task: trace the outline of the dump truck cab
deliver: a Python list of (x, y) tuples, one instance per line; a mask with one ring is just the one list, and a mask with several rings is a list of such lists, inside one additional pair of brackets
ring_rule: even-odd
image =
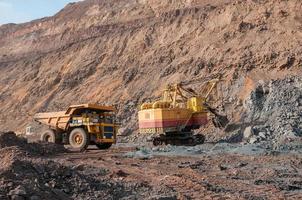
[(34, 117), (35, 121), (37, 121), (41, 123), (50, 126), (48, 130), (41, 134), (41, 141), (60, 143), (61, 144), (70, 144), (74, 148), (78, 149), (83, 150), (89, 145), (95, 145), (101, 149), (105, 149), (109, 148), (112, 144), (116, 143), (116, 138), (118, 126), (115, 122), (115, 108), (111, 106), (104, 106), (92, 104), (83, 104), (79, 105), (73, 105), (69, 107), (66, 111), (43, 113), (37, 113)]

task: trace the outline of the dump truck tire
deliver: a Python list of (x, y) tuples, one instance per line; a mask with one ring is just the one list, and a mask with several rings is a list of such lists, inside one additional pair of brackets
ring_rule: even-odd
[(101, 149), (109, 149), (112, 145), (112, 143), (97, 143), (96, 145), (99, 149), (103, 150)]
[(69, 136), (69, 143), (73, 149), (76, 149), (82, 151), (86, 149), (89, 143), (89, 140), (88, 135), (84, 129), (82, 128), (76, 128), (72, 130)]
[(42, 133), (41, 136), (40, 140), (43, 142), (55, 143), (56, 141), (56, 136), (55, 131), (50, 129), (51, 130), (48, 130)]

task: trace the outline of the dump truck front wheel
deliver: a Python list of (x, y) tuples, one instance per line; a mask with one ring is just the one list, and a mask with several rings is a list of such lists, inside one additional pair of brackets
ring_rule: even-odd
[(81, 151), (85, 150), (87, 147), (89, 143), (88, 135), (84, 129), (82, 128), (76, 128), (72, 130), (69, 136), (69, 143), (73, 149), (77, 149)]
[(50, 130), (47, 130), (41, 134), (41, 138), (40, 138), (42, 142), (44, 142), (55, 143), (56, 141), (56, 135), (54, 130), (48, 129)]
[(96, 146), (100, 149), (109, 149), (112, 145), (112, 143), (97, 143)]

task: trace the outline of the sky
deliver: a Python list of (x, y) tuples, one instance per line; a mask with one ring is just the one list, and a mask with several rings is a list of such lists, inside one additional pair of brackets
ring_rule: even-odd
[(44, 17), (53, 15), (63, 8), (67, 4), (71, 2), (75, 2), (80, 0), (0, 0), (0, 26), (1, 24), (12, 23), (21, 23)]

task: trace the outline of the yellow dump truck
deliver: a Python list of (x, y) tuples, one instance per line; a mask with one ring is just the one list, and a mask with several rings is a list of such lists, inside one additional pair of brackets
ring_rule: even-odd
[(106, 149), (111, 148), (112, 144), (116, 143), (116, 138), (118, 126), (115, 122), (115, 108), (111, 106), (103, 106), (91, 104), (82, 104), (80, 105), (72, 105), (65, 111), (56, 112), (38, 113), (34, 116), (34, 120), (45, 125), (49, 126), (49, 129), (41, 134), (41, 141), (57, 143), (58, 144), (69, 144), (72, 148), (80, 150), (85, 150), (87, 146), (91, 144), (95, 145), (100, 149)]

